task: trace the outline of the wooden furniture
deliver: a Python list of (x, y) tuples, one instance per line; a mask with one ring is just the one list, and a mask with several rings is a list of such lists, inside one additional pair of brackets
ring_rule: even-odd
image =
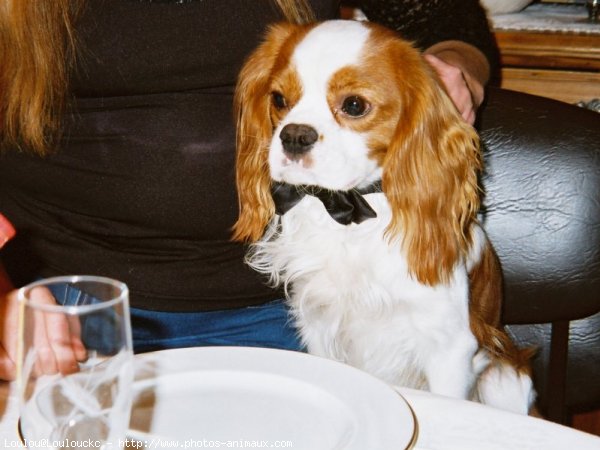
[(508, 89), (549, 97), (570, 103), (589, 102), (594, 99), (600, 99), (600, 23), (592, 23), (587, 20), (587, 11), (584, 5), (546, 4), (537, 3), (530, 6), (519, 13), (492, 16), (491, 19), (501, 56), (502, 70), (501, 86)]

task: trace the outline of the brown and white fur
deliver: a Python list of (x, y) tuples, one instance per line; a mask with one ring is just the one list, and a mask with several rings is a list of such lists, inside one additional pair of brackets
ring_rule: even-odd
[[(270, 276), (272, 283), (285, 286), (289, 303), (308, 352), (352, 364), (392, 384), (418, 388), (453, 397), (474, 399), (495, 406), (526, 414), (534, 396), (527, 366), (527, 355), (515, 347), (500, 326), (501, 282), (497, 258), (476, 218), (481, 200), (477, 181), (482, 165), (477, 133), (462, 120), (436, 76), (417, 50), (392, 32), (373, 24), (348, 21), (332, 21), (304, 26), (277, 24), (270, 29), (264, 42), (248, 59), (240, 74), (235, 100), (238, 125), (237, 180), (241, 212), (234, 229), (234, 239), (252, 243), (248, 261), (253, 268)], [(272, 181), (321, 186), (335, 191), (364, 187), (381, 178), (383, 192), (364, 196), (378, 216), (358, 224), (342, 225), (332, 219), (318, 199), (309, 195), (283, 216), (276, 215), (270, 189)], [(318, 135), (299, 153), (286, 150), (279, 133), (286, 124), (305, 125)]]

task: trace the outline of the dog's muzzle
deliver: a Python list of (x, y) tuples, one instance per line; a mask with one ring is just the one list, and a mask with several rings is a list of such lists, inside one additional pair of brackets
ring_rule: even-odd
[(279, 136), (281, 140), (284, 152), (289, 159), (296, 160), (302, 158), (305, 154), (311, 150), (314, 144), (318, 139), (318, 133), (314, 128), (308, 125), (300, 124), (287, 124), (282, 129)]

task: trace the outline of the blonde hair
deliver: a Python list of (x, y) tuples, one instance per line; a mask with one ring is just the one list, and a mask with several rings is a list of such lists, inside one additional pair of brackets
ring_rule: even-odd
[(0, 120), (1, 143), (2, 149), (8, 145), (29, 148), (39, 153), (45, 153), (51, 144), (51, 137), (56, 135), (59, 130), (58, 118), (64, 106), (68, 68), (73, 56), (74, 38), (71, 20), (76, 11), (78, 1), (68, 0), (35, 1), (31, 0), (3, 0), (0, 9)]
[[(73, 27), (73, 20), (81, 8), (82, 0), (0, 0), (0, 149), (11, 148), (28, 149), (42, 155), (49, 152), (60, 133), (60, 119), (65, 106), (69, 70), (74, 61), (76, 42)], [(304, 23), (315, 20), (307, 0), (273, 0), (289, 22)]]
[(287, 20), (293, 23), (299, 23), (299, 24), (311, 22), (315, 20), (314, 14), (307, 0), (275, 0), (275, 1), (283, 13)]

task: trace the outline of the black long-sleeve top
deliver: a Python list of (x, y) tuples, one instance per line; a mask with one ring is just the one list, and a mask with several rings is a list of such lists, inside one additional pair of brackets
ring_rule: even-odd
[(460, 0), (456, 1), (440, 0), (359, 0), (354, 2), (365, 14), (370, 20), (388, 26), (414, 42), (421, 50), (425, 50), (443, 41), (461, 41), (477, 48), (484, 54), (490, 66), (490, 72), (494, 75), (498, 68), (498, 53), (495, 41), (489, 27), (486, 12), (477, 0)]
[[(80, 53), (71, 81), (71, 105), (62, 121), (64, 130), (57, 152), (42, 158), (19, 150), (4, 152), (0, 157), (0, 211), (17, 227), (17, 237), (2, 250), (3, 263), (16, 286), (37, 277), (64, 274), (96, 274), (120, 279), (129, 285), (133, 307), (176, 311), (224, 309), (264, 303), (281, 296), (243, 263), (245, 247), (229, 239), (238, 212), (234, 176), (235, 132), (231, 108), (233, 87), (242, 62), (260, 40), (267, 24), (281, 19), (280, 13), (266, 0), (206, 0), (198, 1), (90, 0), (76, 25)], [(424, 48), (443, 40), (464, 40), (488, 53), (486, 24), (469, 16), (482, 15), (475, 1), (382, 1), (365, 1), (362, 6), (371, 19), (392, 25)], [(312, 0), (312, 5), (319, 20), (337, 17), (338, 6), (335, 0)], [(465, 13), (446, 14), (451, 5)]]

